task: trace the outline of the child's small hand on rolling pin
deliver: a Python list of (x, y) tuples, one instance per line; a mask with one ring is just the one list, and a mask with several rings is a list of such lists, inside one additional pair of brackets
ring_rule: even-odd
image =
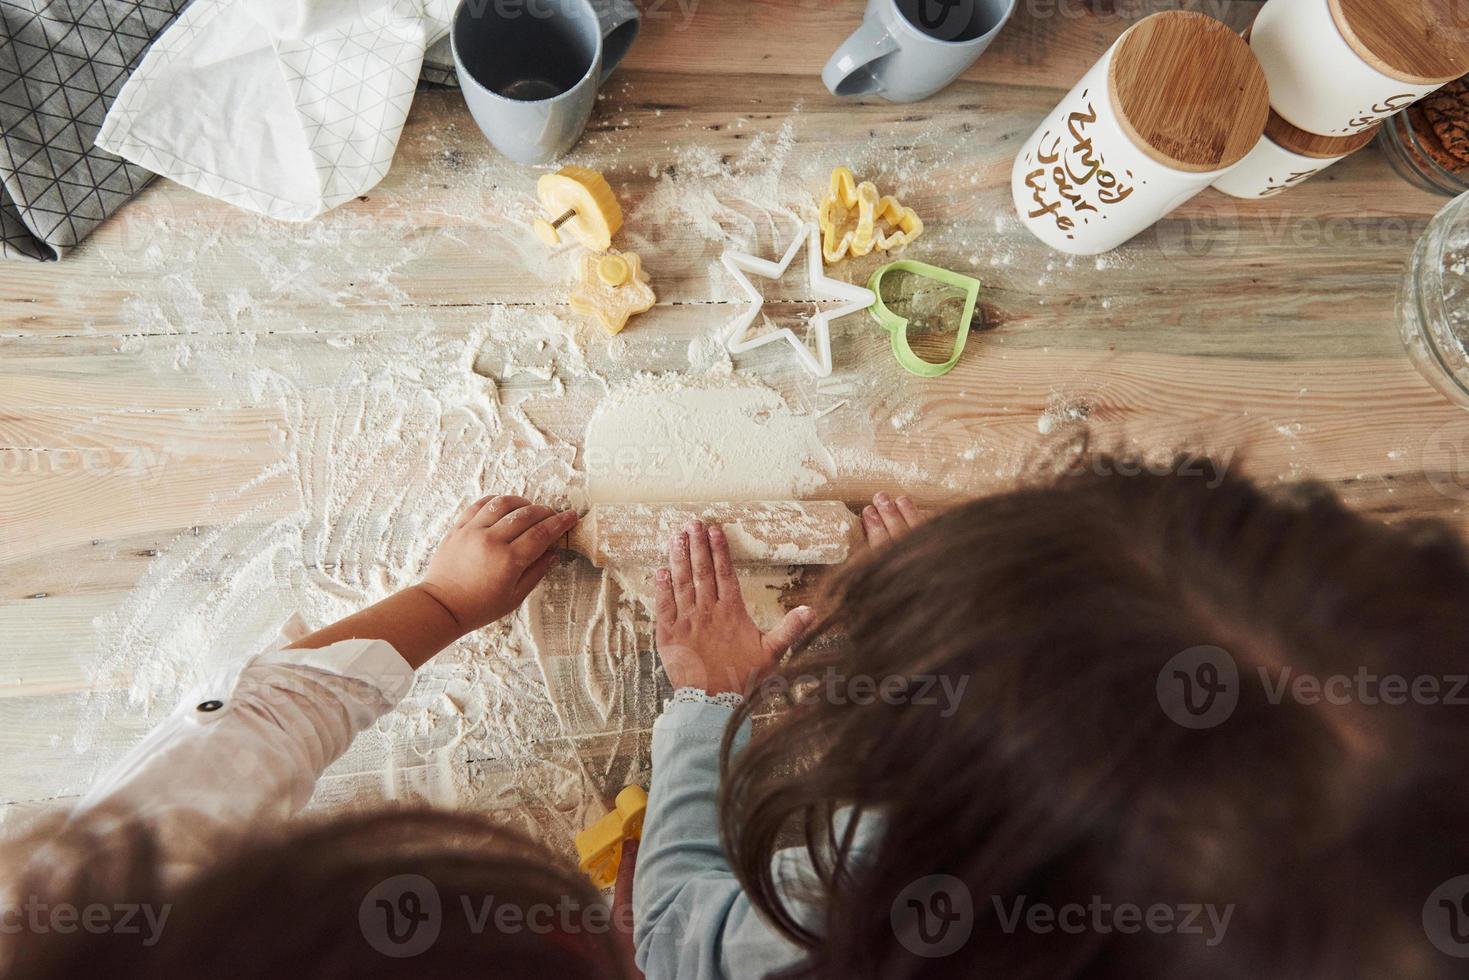
[(557, 543), (577, 524), (577, 513), (570, 511), (559, 512), (517, 496), (486, 496), (463, 511), (434, 554), (420, 588), (442, 604), (464, 632), (473, 631), (499, 619), (516, 609), (545, 575), (557, 557)]
[(875, 548), (888, 544), (906, 535), (923, 520), (923, 516), (910, 497), (900, 496), (894, 499), (884, 492), (878, 492), (873, 499), (873, 504), (866, 507), (862, 513), (862, 522), (869, 546)]
[(670, 681), (675, 688), (696, 688), (711, 694), (727, 693), (746, 694), (813, 622), (814, 614), (807, 606), (791, 611), (776, 628), (763, 635), (747, 611), (723, 529), (694, 521), (670, 541), (668, 552), (670, 568), (657, 571), (656, 645)]

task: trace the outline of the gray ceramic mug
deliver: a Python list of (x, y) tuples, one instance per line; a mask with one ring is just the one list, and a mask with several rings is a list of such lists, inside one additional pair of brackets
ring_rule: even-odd
[(498, 150), (515, 161), (528, 164), (546, 163), (565, 152), (578, 140), (592, 112), (597, 91), (631, 46), (639, 27), (639, 13), (631, 0), (461, 0), (451, 22), (450, 37), (456, 72), (470, 112), (480, 129)]
[(911, 102), (927, 98), (948, 85), (984, 52), (1012, 14), (1017, 0), (869, 0), (861, 27), (847, 39), (826, 64), (821, 77), (827, 88), (836, 96), (879, 95), (892, 102)]

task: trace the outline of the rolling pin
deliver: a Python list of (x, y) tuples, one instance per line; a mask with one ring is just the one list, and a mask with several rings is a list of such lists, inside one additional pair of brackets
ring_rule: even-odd
[(863, 536), (858, 518), (840, 501), (754, 501), (734, 502), (594, 504), (567, 538), (566, 547), (589, 558), (596, 567), (656, 566), (665, 563), (669, 538), (693, 519), (722, 526), (736, 565), (801, 565), (838, 564), (846, 560)]

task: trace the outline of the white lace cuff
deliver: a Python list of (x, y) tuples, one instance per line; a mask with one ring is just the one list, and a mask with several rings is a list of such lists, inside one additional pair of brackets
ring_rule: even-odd
[(743, 703), (744, 699), (742, 695), (732, 692), (722, 692), (712, 695), (701, 689), (690, 687), (676, 689), (671, 699), (665, 702), (665, 710), (670, 704), (689, 703), (703, 703), (719, 705), (732, 709), (736, 709)]

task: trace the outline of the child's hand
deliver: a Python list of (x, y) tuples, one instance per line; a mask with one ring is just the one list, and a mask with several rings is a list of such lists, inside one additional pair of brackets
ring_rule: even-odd
[(421, 588), (440, 602), (465, 632), (476, 630), (514, 611), (546, 574), (557, 555), (556, 543), (578, 523), (575, 511), (557, 512), (517, 496), (490, 496), (476, 501), (462, 513), (433, 556)]
[(874, 496), (873, 503), (863, 510), (862, 521), (869, 546), (876, 548), (887, 544), (904, 536), (923, 521), (922, 514), (908, 496), (900, 496), (894, 500), (887, 493), (879, 492)]
[(670, 569), (660, 569), (657, 574), (656, 645), (669, 678), (675, 688), (692, 687), (714, 694), (728, 692), (744, 694), (808, 628), (814, 617), (809, 607), (794, 609), (774, 630), (763, 635), (747, 612), (723, 530), (695, 521), (669, 543)]

